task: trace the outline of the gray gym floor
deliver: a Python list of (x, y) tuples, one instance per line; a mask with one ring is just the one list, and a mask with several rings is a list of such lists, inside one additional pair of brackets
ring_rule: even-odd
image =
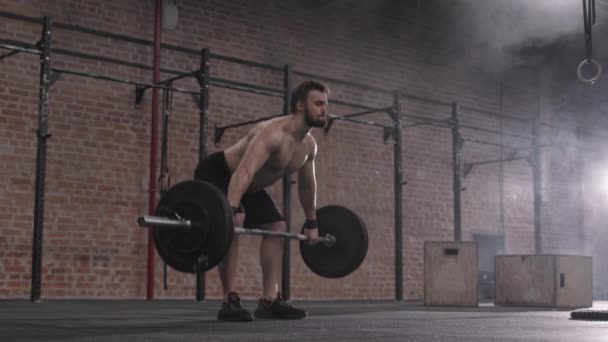
[[(0, 302), (0, 341), (198, 341), (435, 341), (608, 341), (608, 321), (590, 321), (574, 320), (570, 318), (570, 310), (561, 310), (534, 308), (495, 307), (491, 304), (481, 304), (479, 308), (424, 307), (421, 303), (407, 302), (377, 301), (369, 302), (316, 301), (296, 302), (291, 303), (308, 310), (310, 316), (304, 320), (290, 321), (260, 320), (244, 323), (217, 322), (215, 318), (219, 301), (196, 302), (192, 301), (47, 301), (35, 304), (28, 301), (5, 300)], [(608, 302), (594, 302), (593, 309), (608, 310)], [(248, 309), (254, 309), (255, 301), (243, 301)]]

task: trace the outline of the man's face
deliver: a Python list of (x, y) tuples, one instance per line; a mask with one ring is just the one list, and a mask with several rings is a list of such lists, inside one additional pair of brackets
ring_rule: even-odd
[(324, 127), (327, 123), (327, 107), (328, 103), (327, 94), (317, 90), (313, 90), (308, 93), (307, 99), (304, 104), (304, 117), (307, 124), (312, 127)]

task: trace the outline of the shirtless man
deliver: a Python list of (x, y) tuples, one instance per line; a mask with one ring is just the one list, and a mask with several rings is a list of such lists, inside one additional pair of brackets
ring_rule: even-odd
[[(283, 177), (297, 171), (299, 175), (297, 179), (299, 199), (306, 217), (304, 233), (309, 239), (309, 243), (314, 244), (318, 242), (318, 234), (316, 218), (316, 186), (314, 160), (317, 150), (317, 143), (310, 133), (311, 127), (324, 127), (327, 122), (328, 88), (318, 82), (308, 81), (299, 85), (292, 94), (291, 101), (290, 115), (272, 119), (260, 123), (253, 127), (246, 136), (224, 151), (211, 154), (196, 167), (195, 178), (211, 182), (224, 191), (235, 215), (235, 225), (247, 228), (258, 228), (273, 231), (286, 231), (286, 224), (273, 201), (264, 189), (273, 184)], [(306, 317), (307, 313), (288, 304), (281, 298), (278, 288), (282, 270), (283, 238), (264, 236), (261, 244), (260, 259), (263, 276), (263, 291), (253, 315), (259, 318), (297, 319)], [(251, 313), (241, 306), (239, 297), (235, 290), (235, 274), (237, 267), (238, 243), (238, 235), (234, 235), (229, 251), (218, 266), (224, 296), (222, 306), (218, 314), (218, 320), (239, 321), (253, 321)]]

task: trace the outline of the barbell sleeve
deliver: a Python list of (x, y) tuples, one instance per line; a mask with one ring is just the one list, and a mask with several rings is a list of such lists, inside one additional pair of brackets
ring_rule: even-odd
[(190, 220), (181, 220), (155, 216), (142, 216), (137, 219), (137, 221), (140, 227), (158, 228), (177, 229), (190, 229), (192, 225)]
[[(145, 228), (174, 229), (191, 229), (192, 225), (191, 221), (154, 216), (140, 216), (137, 221), (139, 226)], [(259, 229), (247, 229), (240, 227), (235, 227), (235, 233), (240, 234), (253, 235), (272, 236), (281, 237), (298, 240), (308, 240), (307, 235), (293, 233), (268, 231)], [(335, 236), (328, 234), (324, 236), (320, 236), (318, 241), (327, 246), (333, 246), (336, 241)]]

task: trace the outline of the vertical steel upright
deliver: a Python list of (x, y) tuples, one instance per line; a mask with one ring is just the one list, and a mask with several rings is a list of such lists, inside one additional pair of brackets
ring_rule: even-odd
[(453, 157), (453, 204), (454, 226), (454, 241), (461, 241), (462, 237), (462, 223), (461, 200), (462, 183), (461, 160), (462, 139), (459, 132), (459, 127), (458, 106), (457, 102), (452, 102), (452, 117)]
[(51, 72), (51, 37), (52, 19), (44, 16), (41, 37), (39, 47), (41, 51), (40, 60), (39, 95), (38, 121), (37, 140), (35, 192), (32, 256), (31, 297), (32, 303), (41, 299), (41, 283), (43, 236), (44, 208), (45, 192), (46, 160), (46, 154), (47, 140), (50, 136), (48, 133), (48, 109)]
[[(282, 272), (281, 295), (286, 299), (290, 299), (290, 240), (285, 239), (284, 243), (283, 252)], [(286, 226), (286, 231), (291, 232), (291, 189), (292, 181), (290, 176), (284, 176), (282, 183), (282, 202), (283, 214)], [(283, 71), (284, 76), (283, 83), (284, 92), (283, 109), (283, 115), (289, 115), (290, 111), (290, 70), (289, 65), (285, 65)]]
[(533, 170), (533, 194), (534, 216), (534, 238), (535, 254), (542, 254), (542, 220), (541, 222), (542, 214), (542, 191), (541, 187), (542, 177), (539, 134), (540, 128), (540, 110), (536, 116), (532, 126), (532, 158), (531, 162)]
[(582, 130), (577, 126), (576, 133), (576, 144), (577, 148), (576, 153), (576, 158), (577, 198), (577, 205), (578, 203), (577, 213), (579, 252), (583, 255), (587, 253), (585, 234), (585, 226), (584, 213), (585, 209), (584, 196), (584, 179), (585, 161), (583, 156), (582, 139)]
[(394, 212), (395, 268), (395, 299), (399, 301), (403, 300), (403, 210), (403, 183), (402, 146), (402, 131), (400, 117), (400, 101), (399, 92), (395, 91), (393, 97), (393, 105), (390, 114), (393, 120), (394, 132), (393, 138), (394, 140)]
[[(170, 185), (169, 178), (168, 155), (168, 146), (169, 124), (171, 112), (172, 95), (173, 81), (170, 81), (162, 84), (165, 88), (163, 89), (162, 118), (161, 143), (160, 162), (160, 171), (159, 182), (160, 186), (159, 190), (161, 198), (166, 194)], [(168, 265), (163, 262), (163, 287), (166, 291), (168, 289), (167, 280), (167, 271)]]
[[(505, 239), (505, 197), (504, 193), (505, 181), (505, 165), (501, 161), (499, 164), (498, 188), (499, 196), (499, 237), (495, 249), (501, 253), (504, 253), (506, 248)], [(499, 118), (500, 130), (500, 158), (501, 160), (505, 159), (505, 142), (503, 118)], [(501, 114), (503, 111), (504, 89), (504, 81), (501, 77), (500, 86), (500, 98), (499, 105)]]
[[(205, 48), (201, 50), (199, 72), (195, 75), (199, 84), (199, 93), (200, 91), (199, 103), (199, 163), (203, 161), (207, 156), (208, 152), (208, 126), (209, 92), (210, 66), (210, 53), (209, 49)], [(201, 301), (205, 300), (205, 273), (199, 261), (196, 268), (196, 300)]]

